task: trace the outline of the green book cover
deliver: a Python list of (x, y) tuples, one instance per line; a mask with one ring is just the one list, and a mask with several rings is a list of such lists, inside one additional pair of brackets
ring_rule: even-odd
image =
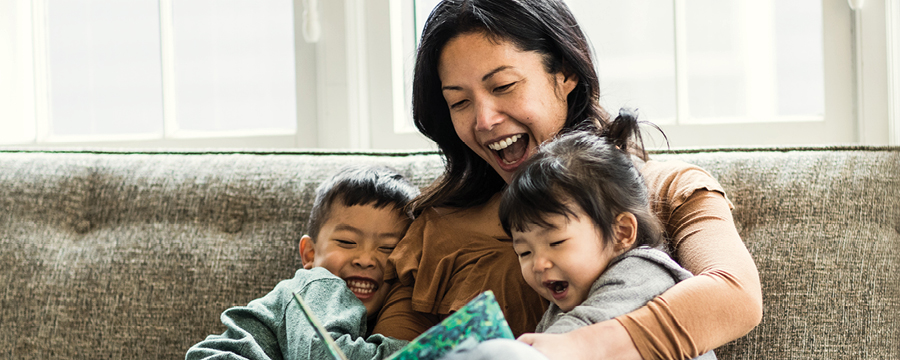
[(465, 346), (473, 346), (481, 342), (492, 339), (500, 338), (515, 339), (493, 294), (490, 290), (480, 294), (460, 309), (416, 338), (406, 346), (388, 358), (388, 360), (411, 360), (415, 359), (426, 360), (437, 359), (461, 344)]

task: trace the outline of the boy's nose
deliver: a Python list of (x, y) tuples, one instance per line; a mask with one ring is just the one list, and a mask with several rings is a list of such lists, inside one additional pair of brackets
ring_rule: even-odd
[(353, 260), (353, 264), (360, 267), (365, 268), (375, 267), (377, 264), (377, 260), (370, 254), (363, 252), (356, 256)]

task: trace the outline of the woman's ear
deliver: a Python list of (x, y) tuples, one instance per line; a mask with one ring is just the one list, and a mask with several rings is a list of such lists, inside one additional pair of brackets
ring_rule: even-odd
[(638, 226), (636, 217), (631, 212), (623, 212), (616, 216), (615, 222), (613, 225), (613, 231), (615, 239), (615, 251), (621, 251), (631, 249), (636, 240)]
[(564, 67), (562, 71), (558, 72), (555, 77), (557, 81), (557, 86), (561, 93), (563, 99), (567, 98), (570, 93), (575, 89), (579, 82), (579, 78), (574, 72), (569, 69)]
[(315, 258), (315, 244), (310, 236), (304, 235), (300, 241), (299, 247), (299, 251), (301, 255), (301, 259), (304, 269), (312, 269)]

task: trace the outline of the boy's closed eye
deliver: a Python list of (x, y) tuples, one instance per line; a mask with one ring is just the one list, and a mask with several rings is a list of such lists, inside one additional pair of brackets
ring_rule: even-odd
[(356, 242), (354, 241), (342, 239), (333, 239), (334, 242), (338, 243), (339, 246), (346, 248), (351, 248), (355, 246), (356, 246)]

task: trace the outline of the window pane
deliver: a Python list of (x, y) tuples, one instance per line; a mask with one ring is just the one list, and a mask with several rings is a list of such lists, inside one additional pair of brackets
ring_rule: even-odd
[(642, 119), (660, 123), (673, 123), (676, 115), (676, 97), (673, 5), (671, 0), (619, 1), (568, 0), (568, 4), (594, 47), (598, 74), (600, 79), (601, 104), (614, 115), (620, 107), (638, 108)]
[(711, 119), (715, 122), (738, 121), (772, 121), (781, 116), (821, 116), (824, 112), (824, 78), (822, 36), (822, 1), (804, 0), (777, 3), (773, 0), (744, 1), (693, 0), (685, 2), (689, 105), (691, 121), (709, 122), (702, 118)]
[(156, 0), (48, 0), (48, 45), (51, 101), (51, 126), (53, 135), (87, 135), (161, 133), (163, 127), (158, 4)]
[(243, 0), (180, 0), (173, 3), (175, 47), (176, 99), (178, 127), (183, 130), (216, 131), (259, 129), (296, 129), (293, 8), (290, 0), (267, 1)]
[(33, 70), (31, 18), (30, 4), (21, 1), (0, 1), (0, 80), (0, 127), (0, 144), (8, 144), (34, 142), (36, 136), (34, 91), (33, 82)]
[(824, 115), (824, 85), (823, 15), (822, 2), (818, 0), (794, 0), (779, 2), (779, 10), (776, 14), (775, 28), (778, 87), (778, 114), (783, 116), (800, 115)]

